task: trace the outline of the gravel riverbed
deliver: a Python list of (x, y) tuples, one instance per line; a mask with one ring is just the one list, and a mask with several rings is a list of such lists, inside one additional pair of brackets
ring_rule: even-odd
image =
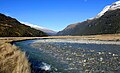
[(65, 64), (65, 66), (58, 66), (58, 71), (60, 67), (61, 69), (68, 73), (119, 73), (120, 71), (120, 41), (102, 41), (86, 40), (70, 39), (42, 39), (34, 42), (29, 46), (33, 46), (31, 47), (38, 49), (42, 52), (47, 54), (48, 55), (53, 58), (55, 58), (56, 62), (60, 64)]

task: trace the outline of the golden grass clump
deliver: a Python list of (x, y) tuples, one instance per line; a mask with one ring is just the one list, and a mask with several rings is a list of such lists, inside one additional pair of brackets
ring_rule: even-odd
[(16, 46), (12, 45), (9, 43), (3, 43), (5, 44), (1, 44), (0, 47), (0, 73), (30, 73), (30, 65), (26, 57), (25, 58), (25, 53), (22, 52), (18, 50)]

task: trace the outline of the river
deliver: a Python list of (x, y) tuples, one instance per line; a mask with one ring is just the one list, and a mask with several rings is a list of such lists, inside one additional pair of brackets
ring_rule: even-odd
[(38, 40), (29, 40), (17, 42), (15, 42), (13, 43), (21, 49), (21, 50), (25, 52), (28, 58), (30, 63), (31, 63), (32, 73), (120, 73), (120, 41), (116, 42), (117, 41), (98, 41), (88, 40), (70, 39), (40, 39)]

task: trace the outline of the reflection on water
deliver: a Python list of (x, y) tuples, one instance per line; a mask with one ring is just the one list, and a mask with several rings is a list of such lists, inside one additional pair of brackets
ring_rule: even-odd
[(54, 42), (55, 40), (53, 42), (49, 42), (45, 41), (43, 42), (44, 39), (40, 39), (42, 40), (42, 42), (38, 41), (40, 42), (30, 41), (16, 42), (15, 44), (19, 46), (23, 51), (27, 51), (26, 52), (29, 57), (29, 59), (32, 64), (33, 71), (37, 73), (43, 73), (41, 72), (50, 73), (90, 73), (120, 73), (120, 45), (101, 44), (86, 44), (78, 43), (58, 42)]

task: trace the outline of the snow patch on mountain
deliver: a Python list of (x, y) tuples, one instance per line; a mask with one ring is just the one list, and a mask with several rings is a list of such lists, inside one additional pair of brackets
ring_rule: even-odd
[(28, 22), (22, 22), (21, 20), (21, 23), (31, 27), (31, 28), (35, 28), (36, 29), (44, 32), (48, 34), (49, 35), (56, 35), (57, 32), (53, 31), (54, 30), (47, 29), (47, 28), (36, 25), (32, 24)]
[[(120, 9), (120, 0), (116, 2), (115, 2), (110, 5), (107, 5), (95, 18), (100, 18), (103, 14), (104, 16), (104, 13), (110, 10), (113, 10)], [(94, 19), (94, 18), (93, 17), (93, 19)]]
[(98, 18), (102, 16), (103, 14), (104, 16), (104, 13), (108, 11), (110, 7), (110, 5), (106, 6), (95, 18)]
[(21, 23), (31, 27), (34, 28), (32, 27), (37, 28), (45, 29), (47, 28), (36, 25), (32, 24), (28, 22), (24, 22), (20, 21)]
[(120, 1), (116, 1), (118, 2), (115, 2), (111, 5), (109, 10), (113, 10), (120, 9)]

